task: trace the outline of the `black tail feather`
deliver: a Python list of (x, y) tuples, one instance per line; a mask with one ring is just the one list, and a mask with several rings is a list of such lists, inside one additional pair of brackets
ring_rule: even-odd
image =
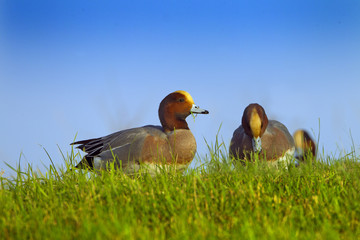
[(88, 157), (86, 156), (74, 167), (80, 169), (84, 169), (88, 168), (90, 169), (94, 169), (93, 163), (93, 159), (92, 157)]

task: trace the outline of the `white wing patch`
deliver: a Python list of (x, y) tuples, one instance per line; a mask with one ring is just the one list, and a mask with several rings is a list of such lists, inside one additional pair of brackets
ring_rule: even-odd
[[(96, 169), (98, 170), (106, 168), (106, 164), (110, 161), (108, 159), (104, 159), (100, 157), (94, 157), (93, 159), (94, 165), (94, 169)], [(106, 152), (113, 152), (117, 149), (130, 145), (132, 143), (126, 143), (126, 144), (113, 148), (111, 148), (103, 152), (103, 153)]]
[(131, 144), (132, 143), (128, 143), (114, 148), (110, 148), (109, 150), (106, 151), (113, 151), (120, 148), (124, 147)]

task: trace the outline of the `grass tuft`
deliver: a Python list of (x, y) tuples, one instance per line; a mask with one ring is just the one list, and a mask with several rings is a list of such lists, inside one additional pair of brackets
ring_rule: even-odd
[(224, 144), (217, 139), (214, 144), (208, 144), (210, 150), (199, 167), (187, 170), (185, 174), (171, 172), (151, 177), (147, 175), (137, 175), (129, 177), (118, 171), (102, 172), (98, 174), (84, 170), (71, 170), (80, 159), (80, 155), (72, 150), (69, 155), (61, 153), (65, 163), (64, 167), (56, 167), (51, 163), (46, 172), (34, 171), (30, 165), (24, 170), (9, 166), (17, 175), (11, 179), (0, 177), (0, 239), (126, 239), (208, 239), (215, 238), (228, 239), (232, 238), (243, 239), (360, 239), (360, 166), (358, 157), (353, 154), (346, 155), (340, 159), (326, 159), (330, 164), (325, 161), (308, 162), (297, 167), (273, 168), (259, 161), (243, 165), (229, 158)]

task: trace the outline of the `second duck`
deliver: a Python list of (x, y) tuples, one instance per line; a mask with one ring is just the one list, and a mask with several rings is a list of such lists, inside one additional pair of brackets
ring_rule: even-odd
[(260, 159), (263, 159), (270, 163), (276, 164), (283, 161), (288, 162), (293, 158), (295, 151), (294, 141), (286, 126), (275, 120), (268, 120), (267, 116), (263, 107), (256, 103), (254, 103), (247, 106), (244, 111), (242, 118), (242, 124), (234, 131), (230, 146), (230, 157), (243, 160), (251, 160), (251, 155), (255, 153), (259, 154)]

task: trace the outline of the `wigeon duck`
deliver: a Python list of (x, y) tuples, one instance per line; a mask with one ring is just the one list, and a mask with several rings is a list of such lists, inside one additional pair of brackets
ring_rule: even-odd
[(191, 114), (209, 114), (207, 110), (202, 109), (195, 105), (193, 99), (189, 93), (185, 91), (176, 91), (166, 96), (161, 102), (158, 111), (161, 126), (148, 125), (146, 126), (119, 131), (103, 137), (79, 141), (73, 143), (70, 145), (80, 144), (77, 148), (82, 150), (87, 153), (76, 168), (105, 169), (109, 169), (109, 163), (113, 163), (116, 168), (121, 167), (125, 174), (131, 174), (137, 172), (142, 167), (146, 168), (150, 174), (154, 174), (159, 171), (159, 166), (165, 167), (170, 165), (181, 171), (187, 168), (193, 159), (196, 151), (196, 141), (185, 119)]
[(286, 127), (280, 122), (273, 120), (268, 120), (267, 116), (263, 107), (258, 104), (254, 103), (247, 106), (244, 111), (242, 118), (242, 125), (235, 130), (230, 144), (230, 156), (237, 159), (250, 160), (251, 158), (251, 153), (258, 153), (262, 160), (266, 158), (268, 163), (272, 163), (276, 164), (282, 161), (288, 162), (292, 159), (295, 151), (294, 140)]
[(307, 158), (312, 159), (316, 157), (316, 148), (315, 141), (313, 140), (308, 132), (302, 129), (296, 131), (293, 135), (296, 149), (296, 157), (299, 161), (304, 162), (304, 160), (309, 159)]

